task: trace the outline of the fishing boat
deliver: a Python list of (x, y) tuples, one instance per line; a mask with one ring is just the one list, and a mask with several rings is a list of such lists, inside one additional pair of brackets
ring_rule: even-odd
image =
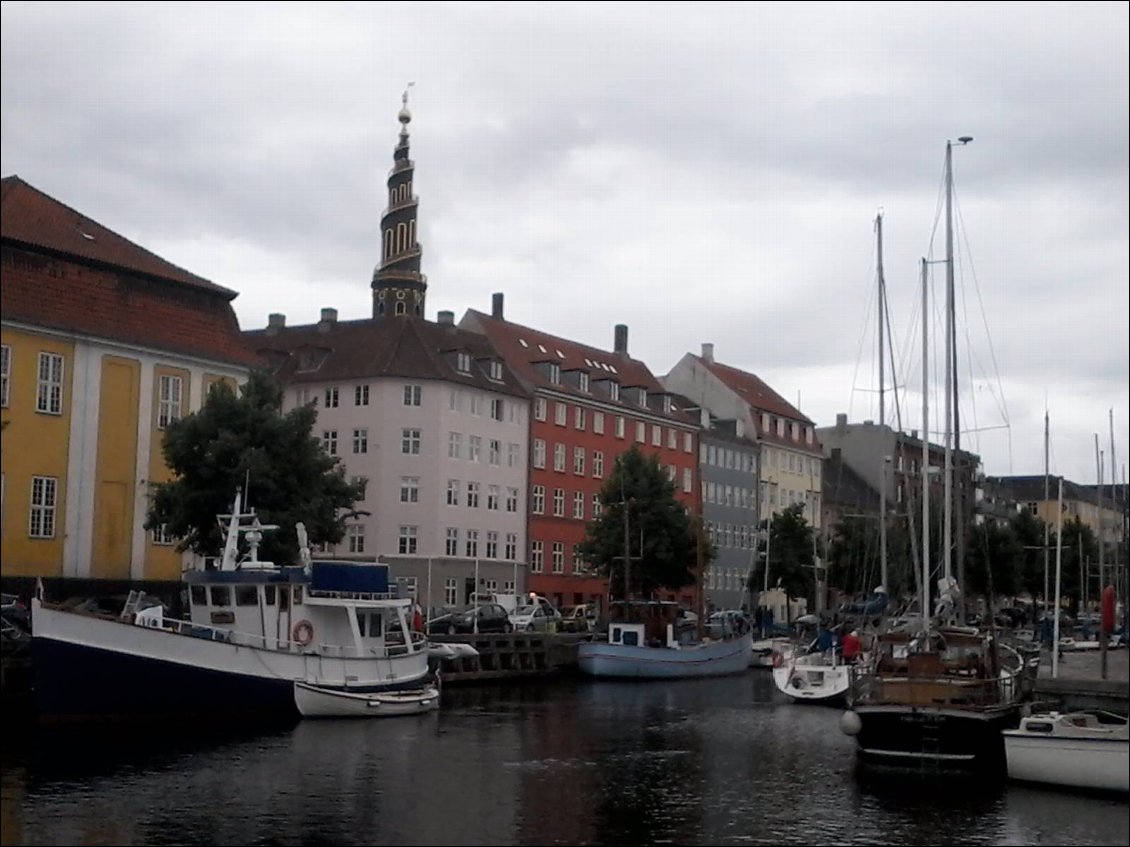
[[(429, 646), (425, 635), (410, 628), (412, 600), (390, 591), (388, 566), (378, 562), (315, 561), (310, 558), (304, 526), (298, 525), (300, 564), (280, 565), (257, 558), (262, 533), (278, 527), (261, 524), (253, 509), (245, 508), (237, 489), (231, 514), (219, 516), (226, 535), (223, 556), (183, 575), (189, 602), (188, 620), (169, 618), (160, 603), (146, 608), (142, 592), (132, 591), (120, 615), (88, 614), (44, 600), (41, 586), (32, 602), (32, 644), (37, 705), (42, 718), (196, 715), (290, 719), (301, 716), (294, 697), (296, 681), (327, 691), (361, 694), (422, 687), (428, 672)], [(241, 556), (241, 537), (248, 549)]]
[(1040, 712), (1023, 718), (1018, 728), (1005, 730), (1003, 734), (1009, 779), (1066, 787), (1130, 794), (1130, 724), (1126, 718), (1103, 710), (1068, 712)]
[(418, 714), (438, 710), (440, 703), (440, 690), (438, 685), (430, 683), (418, 688), (363, 692), (325, 687), (296, 681), (294, 685), (294, 697), (296, 708), (302, 717), (386, 717)]
[(578, 666), (583, 673), (598, 677), (649, 679), (673, 679), (713, 677), (744, 672), (748, 669), (752, 638), (750, 630), (717, 639), (699, 639), (694, 632), (696, 625), (684, 617), (678, 603), (663, 601), (633, 600), (610, 603), (607, 637), (578, 644)]

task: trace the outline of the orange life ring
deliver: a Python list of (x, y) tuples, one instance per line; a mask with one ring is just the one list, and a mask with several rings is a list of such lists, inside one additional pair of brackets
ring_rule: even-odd
[(309, 620), (304, 619), (297, 622), (294, 626), (292, 632), (292, 637), (295, 643), (302, 647), (309, 645), (312, 641), (314, 636), (314, 630), (312, 625)]
[(778, 668), (782, 666), (784, 662), (784, 656), (780, 651), (774, 650), (771, 652), (772, 664), (773, 668)]

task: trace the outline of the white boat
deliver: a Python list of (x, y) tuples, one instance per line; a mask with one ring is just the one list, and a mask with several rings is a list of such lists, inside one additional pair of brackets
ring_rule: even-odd
[[(261, 525), (252, 508), (244, 514), (238, 490), (231, 514), (220, 516), (227, 526), (223, 558), (184, 575), (190, 606), (189, 620), (167, 618), (161, 605), (143, 609), (141, 592), (132, 592), (121, 615), (88, 614), (44, 601), (41, 591), (33, 601), (32, 645), (38, 710), (43, 718), (197, 715), (287, 719), (298, 717), (294, 694), (295, 681), (324, 688), (368, 692), (421, 687), (428, 672), (429, 646), (425, 635), (410, 628), (412, 599), (390, 593), (388, 566), (377, 562), (310, 561), (303, 526), (297, 525), (302, 563), (286, 566), (258, 560), (257, 548), (262, 532), (276, 527)], [(250, 550), (239, 557), (240, 535)]]
[(1130, 725), (1125, 717), (1102, 711), (1058, 712), (1035, 713), (1023, 718), (1018, 728), (1003, 731), (1008, 775), (1010, 779), (1083, 789), (1130, 794)]
[(785, 651), (789, 646), (789, 640), (786, 636), (775, 637), (752, 640), (749, 667), (764, 668), (773, 668), (774, 653)]
[(779, 651), (774, 655), (772, 672), (775, 685), (779, 691), (797, 701), (832, 703), (843, 701), (851, 687), (853, 664), (845, 663), (834, 650), (808, 653), (800, 648), (786, 651)]
[(357, 692), (347, 689), (333, 689), (297, 681), (294, 684), (294, 699), (296, 707), (303, 717), (386, 717), (418, 714), (438, 710), (440, 702), (440, 691), (438, 685), (428, 684), (419, 688), (364, 692)]
[(675, 679), (710, 677), (741, 673), (748, 669), (752, 638), (750, 630), (730, 638), (698, 640), (692, 633), (693, 626), (681, 626), (678, 618), (679, 608), (677, 603), (657, 601), (614, 601), (609, 608), (613, 618), (609, 623), (607, 638), (578, 644), (578, 667), (585, 674), (600, 677), (650, 679)]

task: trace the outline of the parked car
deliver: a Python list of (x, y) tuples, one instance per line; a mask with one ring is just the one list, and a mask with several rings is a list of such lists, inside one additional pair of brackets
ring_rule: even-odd
[(509, 615), (509, 620), (515, 631), (533, 631), (546, 632), (560, 628), (562, 616), (555, 608), (546, 603), (537, 603), (521, 606)]
[(594, 604), (582, 604), (574, 606), (566, 607), (561, 610), (561, 626), (563, 632), (589, 632), (595, 629), (598, 616)]
[(749, 626), (748, 616), (742, 610), (722, 610), (712, 613), (708, 618), (706, 628), (707, 633), (711, 638), (718, 639), (744, 632)]
[(498, 603), (485, 603), (460, 611), (453, 611), (428, 621), (426, 627), (426, 634), (450, 634), (471, 633), (510, 632), (513, 628), (506, 609)]

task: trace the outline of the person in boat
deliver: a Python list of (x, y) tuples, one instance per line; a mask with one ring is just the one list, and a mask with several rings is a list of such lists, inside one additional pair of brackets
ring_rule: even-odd
[(811, 652), (818, 652), (822, 653), (833, 649), (835, 645), (835, 637), (831, 630), (826, 626), (821, 626), (816, 639), (813, 645)]
[(853, 630), (843, 637), (842, 656), (845, 662), (850, 663), (855, 663), (858, 659), (862, 651), (862, 644), (858, 630)]

